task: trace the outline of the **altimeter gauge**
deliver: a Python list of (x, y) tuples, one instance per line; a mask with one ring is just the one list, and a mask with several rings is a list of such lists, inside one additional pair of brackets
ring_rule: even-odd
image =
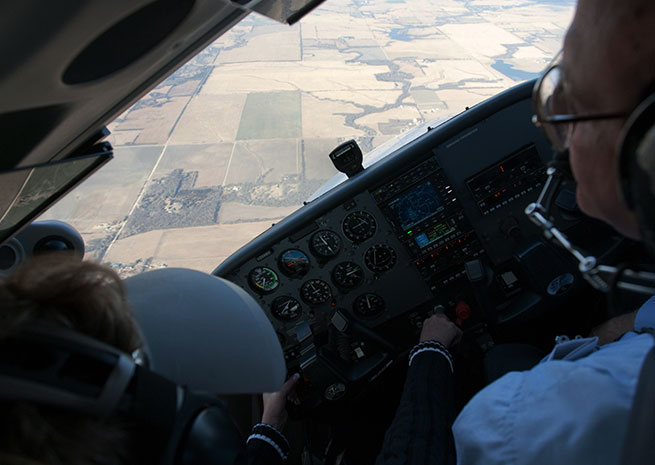
[(256, 291), (263, 294), (270, 293), (276, 290), (279, 285), (279, 278), (276, 272), (270, 268), (261, 266), (263, 267), (257, 267), (250, 271), (249, 276), (249, 282), (252, 288)]
[(311, 238), (310, 245), (313, 253), (320, 258), (327, 259), (334, 257), (338, 254), (341, 248), (341, 238), (335, 232), (328, 230), (322, 230), (315, 233)]

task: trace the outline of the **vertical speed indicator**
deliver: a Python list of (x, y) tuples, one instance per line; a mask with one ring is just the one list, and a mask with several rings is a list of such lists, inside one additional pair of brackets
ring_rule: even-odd
[(337, 286), (343, 289), (350, 289), (355, 287), (363, 281), (364, 275), (363, 269), (360, 266), (353, 262), (343, 262), (336, 265), (332, 273), (332, 278)]

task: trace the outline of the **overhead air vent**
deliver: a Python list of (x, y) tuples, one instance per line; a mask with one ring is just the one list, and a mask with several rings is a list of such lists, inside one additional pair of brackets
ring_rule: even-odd
[(97, 38), (81, 51), (64, 72), (62, 79), (65, 84), (72, 85), (87, 83), (107, 76), (128, 66), (143, 56), (163, 41), (186, 17), (193, 8), (195, 0), (158, 0), (144, 7), (114, 25)]
[(21, 243), (14, 238), (13, 238), (0, 245), (0, 277), (8, 275), (18, 264), (25, 260), (26, 255)]

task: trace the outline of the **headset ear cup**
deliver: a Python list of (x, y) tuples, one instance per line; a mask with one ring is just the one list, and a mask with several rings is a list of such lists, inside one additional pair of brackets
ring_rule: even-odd
[(630, 117), (626, 123), (620, 148), (619, 169), (622, 194), (626, 203), (635, 213), (639, 222), (639, 226), (643, 241), (651, 254), (655, 257), (655, 93), (653, 93), (640, 104)]
[(247, 459), (245, 441), (239, 432), (225, 406), (217, 400), (213, 400), (215, 404), (203, 410), (197, 415), (188, 429), (186, 437), (177, 453), (178, 458), (177, 465), (203, 465), (211, 463), (229, 465), (247, 465)]

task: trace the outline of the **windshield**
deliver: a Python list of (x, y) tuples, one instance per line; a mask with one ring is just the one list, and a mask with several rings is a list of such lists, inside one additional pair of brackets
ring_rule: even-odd
[(87, 258), (107, 262), (125, 276), (152, 268), (180, 266), (208, 272), (244, 244), (293, 211), (336, 174), (327, 154), (342, 141), (356, 139), (366, 156), (379, 158), (412, 129), (438, 122), (538, 74), (560, 48), (563, 34), (572, 18), (574, 0), (505, 2), (496, 0), (372, 1), (330, 0), (292, 27), (252, 14), (150, 92), (109, 126), (115, 158), (40, 218), (59, 219), (74, 225), (85, 238)]

